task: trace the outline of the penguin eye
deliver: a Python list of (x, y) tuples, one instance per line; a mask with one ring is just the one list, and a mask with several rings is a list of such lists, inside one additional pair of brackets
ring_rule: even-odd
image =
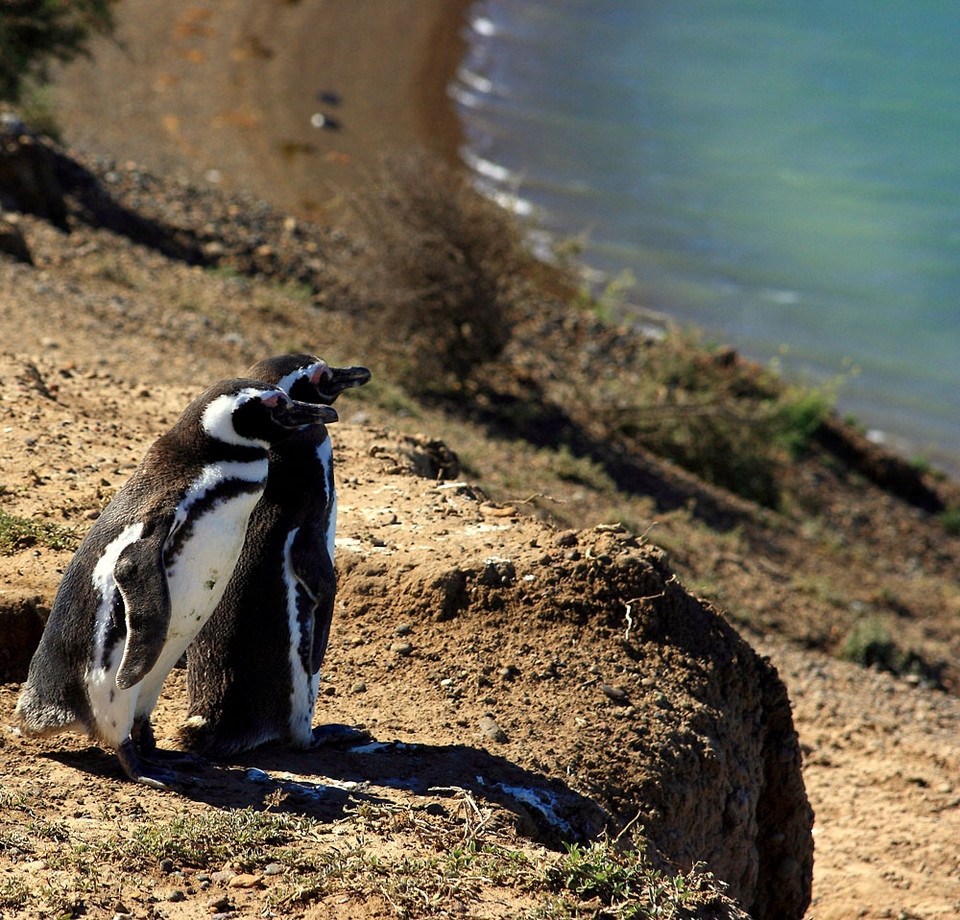
[(279, 392), (275, 392), (262, 396), (260, 400), (265, 406), (272, 408), (276, 407), (279, 403), (288, 401), (283, 393)]

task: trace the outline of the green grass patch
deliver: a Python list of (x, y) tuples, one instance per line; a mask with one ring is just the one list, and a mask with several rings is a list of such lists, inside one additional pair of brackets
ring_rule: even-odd
[(7, 555), (35, 546), (40, 546), (57, 550), (76, 549), (81, 539), (72, 529), (48, 522), (22, 517), (0, 510), (0, 554)]
[(241, 810), (217, 811), (196, 815), (186, 814), (176, 817), (165, 823), (138, 827), (130, 839), (123, 843), (124, 856), (137, 864), (149, 866), (168, 858), (183, 866), (202, 868), (230, 861), (249, 870), (275, 857), (271, 850), (308, 834), (318, 823), (310, 818), (284, 813), (277, 813), (246, 808)]

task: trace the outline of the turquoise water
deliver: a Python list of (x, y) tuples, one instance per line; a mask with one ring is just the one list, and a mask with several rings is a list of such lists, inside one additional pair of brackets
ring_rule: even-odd
[(453, 89), (467, 138), (464, 154), (484, 188), (558, 239), (585, 234), (587, 263), (613, 276), (628, 268), (636, 281), (630, 299), (702, 328), (709, 340), (729, 342), (760, 361), (776, 360), (790, 377), (839, 387), (839, 407), (911, 455), (921, 455), (955, 472), (960, 468), (960, 35), (957, 5), (935, 0), (793, 0), (671, 0), (670, 4), (619, 0), (598, 4), (568, 0), (482, 0), (471, 9), (470, 49)]

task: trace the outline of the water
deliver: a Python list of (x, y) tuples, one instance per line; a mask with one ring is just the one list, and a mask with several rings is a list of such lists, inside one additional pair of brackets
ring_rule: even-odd
[(955, 472), (960, 470), (960, 86), (960, 20), (954, 3), (937, 0), (796, 0), (788, 4), (757, 0), (611, 0), (603, 4), (562, 0), (482, 0), (471, 9), (470, 48), (453, 90), (466, 135), (465, 157), (486, 189), (558, 239), (586, 234), (585, 260), (613, 276), (629, 268), (636, 282), (630, 299), (702, 328), (708, 340), (729, 342), (757, 360), (778, 362), (788, 377), (838, 390), (838, 407), (902, 448)]

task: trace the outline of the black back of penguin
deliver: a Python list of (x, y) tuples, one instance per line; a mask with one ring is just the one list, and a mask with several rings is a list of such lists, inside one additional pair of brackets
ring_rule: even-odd
[[(331, 446), (326, 431), (316, 428), (297, 433), (270, 451), (270, 472), (265, 493), (252, 514), (243, 553), (222, 601), (187, 653), (190, 714), (180, 733), (185, 746), (210, 754), (224, 756), (276, 740), (305, 746), (311, 743), (311, 727), (321, 664), (332, 619), (336, 582), (332, 558), (336, 503)], [(371, 375), (364, 367), (333, 368), (311, 355), (287, 355), (260, 362), (247, 373), (285, 388), (296, 400), (331, 404), (345, 388), (365, 384)]]
[[(209, 388), (185, 409), (172, 429), (152, 444), (139, 467), (89, 531), (61, 581), (48, 623), (34, 658), (16, 710), (28, 733), (47, 734), (69, 729), (82, 730), (117, 747), (137, 712), (132, 703), (124, 714), (104, 711), (103, 700), (119, 698), (153, 668), (167, 640), (166, 629), (170, 613), (167, 572), (187, 546), (195, 518), (232, 495), (245, 492), (259, 494), (264, 485), (269, 445), (311, 420), (312, 407), (296, 408), (282, 391), (252, 379), (224, 381)], [(91, 689), (91, 675), (105, 673), (104, 655), (124, 649), (115, 687), (106, 687), (101, 701)]]

